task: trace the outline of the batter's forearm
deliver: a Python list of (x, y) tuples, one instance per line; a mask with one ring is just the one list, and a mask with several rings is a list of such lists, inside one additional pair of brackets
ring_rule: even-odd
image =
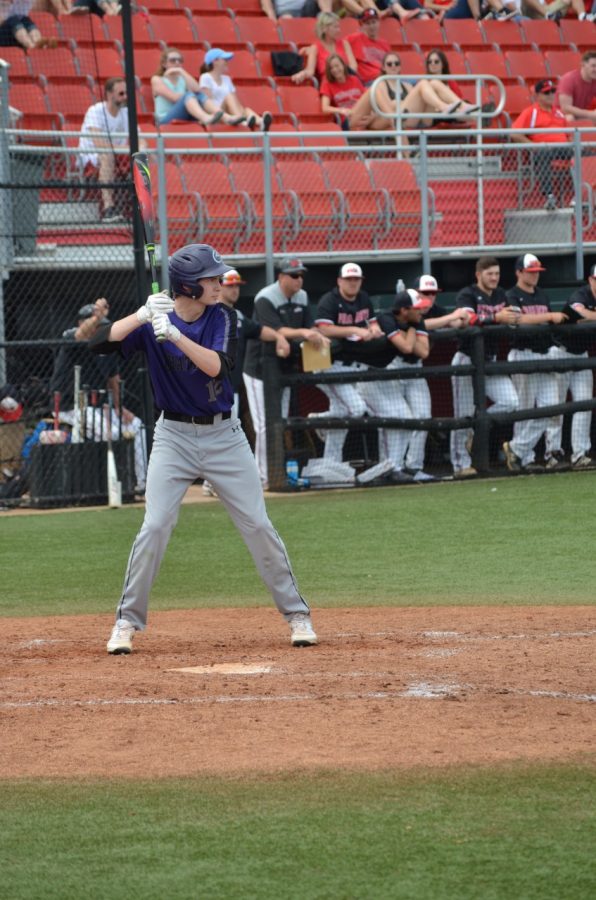
[(124, 318), (112, 323), (108, 337), (109, 342), (120, 342), (124, 339), (137, 328), (140, 327), (140, 323), (136, 313), (134, 313)]

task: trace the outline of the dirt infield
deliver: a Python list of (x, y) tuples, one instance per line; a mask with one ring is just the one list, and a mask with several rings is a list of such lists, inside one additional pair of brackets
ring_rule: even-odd
[[(459, 763), (484, 763), (519, 759), (568, 760), (593, 752), (596, 717), (596, 610), (589, 607), (559, 608), (433, 608), (320, 610), (314, 616), (321, 643), (315, 648), (291, 649), (286, 626), (274, 609), (187, 611), (151, 614), (149, 631), (137, 635), (132, 656), (108, 657), (104, 646), (112, 624), (108, 616), (3, 619), (4, 648), (0, 702), (3, 742), (2, 777), (85, 775), (147, 777), (343, 768), (366, 770)], [(207, 671), (180, 672), (198, 666)]]

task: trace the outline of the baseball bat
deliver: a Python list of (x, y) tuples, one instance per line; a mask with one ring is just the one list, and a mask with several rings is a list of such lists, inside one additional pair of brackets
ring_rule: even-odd
[(122, 490), (121, 483), (118, 479), (117, 469), (112, 444), (112, 422), (113, 400), (111, 389), (108, 393), (108, 413), (107, 436), (107, 475), (108, 497), (108, 506), (111, 508), (119, 508), (122, 504)]
[[(152, 292), (157, 293), (160, 289), (157, 276), (155, 257), (155, 218), (152, 189), (151, 173), (149, 166), (148, 154), (144, 151), (138, 151), (132, 155), (132, 166), (135, 191), (142, 223), (145, 244), (144, 245), (148, 257), (151, 279)], [(164, 337), (157, 337), (158, 342), (163, 342)]]

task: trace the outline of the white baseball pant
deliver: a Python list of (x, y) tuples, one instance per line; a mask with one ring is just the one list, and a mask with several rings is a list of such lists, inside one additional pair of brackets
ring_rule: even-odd
[[(340, 417), (361, 417), (369, 411), (362, 394), (362, 385), (359, 383), (351, 384), (319, 384), (319, 388), (329, 399), (328, 415)], [(325, 444), (323, 458), (331, 461), (342, 462), (344, 442), (348, 433), (348, 429), (330, 429), (325, 431)], [(356, 363), (351, 365), (337, 361), (326, 371), (343, 372), (365, 371), (368, 367), (364, 364)]]
[[(391, 417), (406, 418), (411, 417), (411, 412), (403, 394), (400, 381), (377, 381), (361, 382), (361, 393), (367, 405), (373, 414), (382, 417)], [(403, 429), (391, 428), (378, 430), (379, 456), (380, 461), (388, 459), (392, 462), (395, 471), (401, 471), (404, 466), (404, 462), (408, 446), (409, 432)]]
[[(556, 373), (539, 372), (530, 374), (515, 374), (511, 376), (518, 394), (520, 410), (528, 410), (556, 404), (558, 401), (559, 391)], [(554, 436), (558, 428), (557, 417), (545, 418), (514, 422), (513, 438), (510, 444), (511, 449), (521, 461), (522, 466), (526, 466), (535, 460), (535, 447), (544, 433), (547, 447), (552, 446)], [(511, 348), (507, 359), (512, 362), (523, 361), (546, 360), (548, 356), (528, 349)]]
[[(569, 391), (574, 401), (591, 399), (593, 395), (593, 373), (591, 369), (557, 373), (558, 395), (558, 402), (564, 403)], [(590, 434), (591, 430), (592, 410), (576, 412), (572, 417), (571, 430), (571, 446), (572, 450), (571, 461), (573, 464), (584, 455), (589, 455), (591, 444)], [(547, 441), (546, 452), (547, 457), (561, 448), (563, 423), (563, 416), (558, 416), (556, 420), (556, 426), (548, 431), (546, 437)], [(553, 345), (548, 352), (549, 357), (556, 359), (577, 359), (581, 357), (588, 358), (587, 351), (581, 354), (574, 354), (562, 347)]]
[[(487, 376), (486, 381), (486, 393), (492, 404), (487, 410), (489, 414), (503, 413), (516, 411), (519, 407), (519, 398), (512, 379), (506, 376)], [(454, 417), (474, 415), (474, 399), (472, 378), (467, 376), (458, 377), (454, 376), (451, 379)], [(461, 429), (451, 432), (450, 441), (450, 451), (451, 461), (454, 471), (470, 467), (472, 462), (468, 447), (473, 434), (472, 429)], [(458, 350), (450, 363), (454, 366), (471, 365), (471, 358), (467, 355)]]
[[(415, 418), (431, 418), (431, 395), (426, 378), (419, 378), (400, 381), (399, 385), (410, 412), (408, 417)], [(408, 443), (404, 467), (417, 471), (422, 470), (424, 466), (426, 444), (428, 431), (406, 431), (405, 435)], [(396, 357), (387, 367), (388, 369), (405, 368), (422, 368), (422, 361), (411, 363), (406, 362), (400, 357)]]

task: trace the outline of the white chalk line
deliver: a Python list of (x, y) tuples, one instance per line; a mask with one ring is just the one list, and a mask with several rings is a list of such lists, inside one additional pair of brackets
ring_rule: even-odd
[[(76, 700), (43, 699), (27, 701), (0, 702), (0, 709), (55, 708), (139, 706), (183, 706), (219, 704), (272, 703), (291, 703), (316, 701), (321, 699), (338, 701), (355, 700), (444, 699), (450, 697), (455, 698), (464, 691), (481, 693), (483, 689), (471, 684), (458, 684), (422, 682), (412, 682), (404, 690), (396, 691), (343, 692), (338, 694), (318, 693), (287, 694), (275, 696), (265, 696), (253, 695), (238, 697), (225, 696), (180, 698), (123, 698)], [(596, 694), (589, 694), (557, 691), (509, 689), (493, 689), (483, 691), (488, 694), (523, 696), (581, 702), (596, 703)]]

